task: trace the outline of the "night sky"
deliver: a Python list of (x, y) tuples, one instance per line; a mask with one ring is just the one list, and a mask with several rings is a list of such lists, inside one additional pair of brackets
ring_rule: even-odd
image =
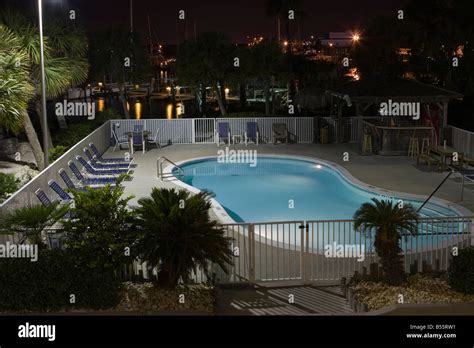
[[(192, 37), (194, 33), (194, 21), (196, 21), (197, 32), (212, 31), (222, 31), (238, 42), (245, 42), (247, 36), (253, 36), (276, 37), (277, 29), (276, 20), (268, 17), (265, 13), (264, 0), (236, 0), (232, 1), (200, 0), (159, 1), (154, 0), (133, 0), (134, 6), (134, 24), (135, 30), (147, 35), (148, 31), (147, 14), (150, 18), (153, 39), (163, 43), (176, 44), (178, 35), (181, 42), (185, 35), (184, 22), (180, 21), (177, 35), (177, 19), (178, 11), (182, 9), (186, 11), (186, 25), (188, 37)], [(364, 22), (378, 14), (387, 14), (394, 13), (404, 5), (408, 0), (329, 0), (325, 1), (315, 0), (301, 0), (301, 7), (305, 14), (300, 26), (302, 39), (311, 35), (323, 35), (330, 31), (340, 31), (356, 29), (362, 27)], [(91, 32), (105, 28), (119, 26), (129, 28), (130, 23), (129, 0), (43, 0), (45, 4), (45, 12), (54, 13), (60, 15), (70, 8), (77, 10), (77, 21), (84, 26)], [(0, 0), (0, 6), (7, 4), (18, 4), (35, 7), (36, 0)], [(298, 33), (296, 24), (291, 29), (295, 38)]]

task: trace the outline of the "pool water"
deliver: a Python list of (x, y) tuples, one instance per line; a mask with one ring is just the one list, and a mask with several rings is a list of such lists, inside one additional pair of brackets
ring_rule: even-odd
[[(323, 162), (318, 163), (311, 161), (272, 157), (258, 157), (258, 162), (255, 167), (242, 163), (219, 163), (216, 158), (192, 161), (186, 163), (180, 166), (184, 171), (184, 176), (177, 177), (185, 183), (201, 190), (206, 190), (212, 192), (215, 198), (235, 221), (251, 223), (258, 222), (314, 220), (331, 220), (352, 219), (355, 212), (363, 203), (368, 202), (373, 198), (384, 199), (390, 198), (399, 201), (396, 197), (366, 190), (352, 184), (337, 171)], [(420, 212), (421, 217), (458, 216), (457, 212), (436, 204), (429, 203)], [(404, 204), (413, 204), (417, 209), (423, 202), (403, 199)]]

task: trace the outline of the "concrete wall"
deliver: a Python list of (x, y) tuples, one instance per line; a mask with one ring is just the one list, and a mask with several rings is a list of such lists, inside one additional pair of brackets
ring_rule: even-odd
[[(36, 205), (40, 203), (35, 195), (35, 191), (40, 188), (46, 193), (51, 200), (59, 199), (57, 194), (49, 188), (48, 181), (52, 179), (56, 180), (62, 187), (66, 186), (57, 171), (63, 167), (72, 178), (74, 176), (67, 165), (70, 160), (75, 160), (76, 155), (82, 155), (84, 158), (83, 148), (93, 141), (100, 152), (105, 152), (110, 145), (110, 125), (108, 121), (70, 149), (58, 159), (39, 174), (8, 199), (0, 205), (0, 213), (2, 213), (28, 205)], [(83, 168), (77, 162), (79, 168)]]

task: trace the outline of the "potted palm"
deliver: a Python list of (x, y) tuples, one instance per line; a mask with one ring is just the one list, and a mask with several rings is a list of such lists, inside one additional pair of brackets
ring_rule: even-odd
[(362, 204), (354, 215), (354, 226), (356, 230), (361, 229), (362, 232), (369, 233), (375, 229), (375, 235), (374, 246), (377, 253), (380, 258), (384, 281), (391, 285), (398, 285), (405, 280), (405, 272), (401, 253), (400, 240), (403, 235), (410, 234), (416, 234), (419, 216), (414, 207), (410, 204), (403, 205), (387, 200), (378, 200), (373, 197), (372, 202)]

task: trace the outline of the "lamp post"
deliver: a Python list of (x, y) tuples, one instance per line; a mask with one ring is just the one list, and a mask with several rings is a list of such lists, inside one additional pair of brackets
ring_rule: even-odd
[(42, 0), (38, 0), (39, 25), (40, 41), (40, 54), (41, 76), (41, 93), (42, 101), (43, 123), (43, 130), (42, 128), (43, 141), (44, 161), (45, 169), (49, 164), (49, 158), (48, 127), (47, 113), (46, 102), (46, 85), (44, 57), (43, 27), (42, 8)]

